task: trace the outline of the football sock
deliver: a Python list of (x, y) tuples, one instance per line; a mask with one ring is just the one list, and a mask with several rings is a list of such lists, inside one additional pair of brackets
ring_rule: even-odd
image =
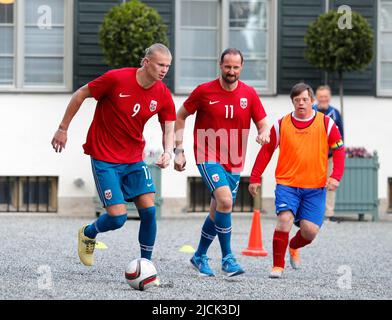
[(121, 228), (125, 223), (127, 219), (127, 214), (112, 216), (107, 213), (100, 215), (100, 217), (93, 223), (87, 226), (84, 231), (84, 235), (92, 239), (95, 239), (98, 233), (114, 230)]
[(209, 247), (213, 241), (216, 235), (215, 224), (211, 219), (209, 215), (208, 215), (205, 220), (204, 224), (201, 231), (201, 236), (197, 251), (196, 251), (195, 255), (198, 256), (202, 256), (200, 255), (206, 254)]
[(293, 249), (298, 249), (303, 247), (311, 243), (312, 241), (306, 239), (302, 237), (301, 233), (301, 229), (300, 231), (299, 229), (295, 236), (291, 239), (289, 247)]
[(217, 211), (216, 210), (215, 217), (215, 228), (217, 232), (222, 252), (222, 257), (224, 257), (228, 254), (232, 253), (231, 248), (231, 234), (232, 228), (231, 217), (231, 213), (224, 213)]
[(138, 209), (139, 214), (141, 221), (140, 220), (139, 237), (139, 242), (141, 250), (141, 257), (146, 259), (151, 260), (153, 248), (155, 241), (157, 231), (156, 216), (156, 206), (151, 207), (142, 209)]
[(285, 264), (285, 255), (288, 243), (289, 236), (289, 232), (287, 232), (279, 231), (275, 229), (273, 237), (273, 266), (275, 267), (279, 267), (284, 268)]

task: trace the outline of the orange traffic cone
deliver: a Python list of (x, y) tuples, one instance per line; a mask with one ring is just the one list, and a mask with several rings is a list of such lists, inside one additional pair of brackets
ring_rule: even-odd
[(255, 209), (253, 213), (253, 218), (252, 223), (249, 240), (248, 244), (248, 248), (243, 250), (241, 254), (248, 256), (267, 256), (268, 252), (263, 248), (262, 242), (261, 219), (260, 210)]

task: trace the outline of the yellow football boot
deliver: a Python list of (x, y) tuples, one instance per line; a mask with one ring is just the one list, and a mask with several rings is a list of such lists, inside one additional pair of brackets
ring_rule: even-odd
[(79, 229), (78, 236), (78, 253), (80, 260), (84, 265), (88, 266), (92, 266), (94, 263), (94, 251), (96, 243), (96, 240), (88, 237), (84, 235), (84, 229), (88, 226), (86, 225)]

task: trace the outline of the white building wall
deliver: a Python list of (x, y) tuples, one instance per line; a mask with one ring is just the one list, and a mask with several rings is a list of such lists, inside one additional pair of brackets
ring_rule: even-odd
[[(84, 143), (88, 128), (93, 116), (95, 105), (95, 99), (86, 100), (71, 124), (66, 149), (60, 154), (56, 154), (50, 144), (53, 135), (62, 117), (71, 94), (0, 94), (0, 176), (13, 176), (54, 175), (59, 176), (59, 198), (91, 198), (95, 192), (95, 187), (91, 172), (89, 157), (83, 154), (82, 144)], [(387, 177), (392, 177), (392, 100), (387, 98), (361, 97), (346, 96), (344, 101), (345, 105), (345, 146), (362, 146), (370, 151), (377, 150), (380, 162), (379, 179), (379, 198), (387, 198)], [(186, 198), (186, 176), (199, 176), (198, 170), (195, 165), (193, 154), (193, 137), (192, 133), (194, 116), (187, 119), (184, 144), (187, 158), (187, 170), (179, 174), (171, 167), (162, 171), (162, 197), (167, 198)], [(288, 96), (281, 95), (274, 97), (262, 97), (261, 100), (267, 112), (269, 125), (293, 109)], [(147, 142), (146, 149), (162, 150), (160, 128), (156, 116), (147, 123), (144, 134)], [(277, 159), (276, 152), (263, 177), (263, 197), (272, 198), (274, 194), (274, 170)], [(255, 143), (256, 131), (253, 124), (249, 138), (247, 159), (243, 175), (249, 175), (260, 146)], [(179, 109), (186, 96), (175, 96), (175, 106)], [(73, 183), (78, 177), (86, 181), (83, 187), (79, 188)], [(338, 96), (331, 101), (338, 106)]]
[[(39, 175), (59, 176), (59, 197), (90, 197), (94, 191), (93, 181), (89, 167), (89, 158), (83, 155), (82, 145), (87, 133), (88, 125), (92, 118), (95, 104), (93, 100), (86, 101), (72, 123), (70, 129), (66, 149), (60, 154), (56, 154), (51, 145), (51, 140), (61, 120), (67, 104), (71, 96), (70, 94), (0, 94), (0, 149), (2, 153), (0, 171), (0, 175), (30, 176)], [(73, 181), (78, 178), (82, 178), (86, 183), (85, 187), (81, 189), (75, 187)]]

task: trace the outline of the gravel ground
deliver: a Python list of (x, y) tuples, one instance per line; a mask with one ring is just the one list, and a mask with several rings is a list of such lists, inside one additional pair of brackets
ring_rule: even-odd
[[(233, 224), (232, 249), (246, 271), (244, 275), (228, 279), (220, 273), (220, 248), (216, 238), (210, 249), (211, 265), (218, 275), (213, 278), (203, 278), (198, 276), (189, 264), (191, 254), (178, 251), (184, 244), (196, 247), (204, 217), (198, 217), (161, 219), (158, 223), (158, 234), (153, 259), (159, 274), (161, 285), (142, 292), (131, 289), (126, 283), (123, 275), (126, 264), (139, 255), (137, 237), (139, 221), (130, 219), (122, 229), (99, 235), (98, 239), (108, 246), (108, 250), (96, 250), (96, 264), (90, 268), (83, 266), (77, 257), (77, 231), (80, 226), (91, 221), (84, 219), (34, 216), (0, 216), (1, 261), (0, 266), (0, 299), (145, 299), (152, 300), (195, 299), (214, 300), (235, 299), (392, 299), (392, 222), (368, 222), (346, 221), (340, 223), (326, 222), (316, 241), (301, 251), (303, 263), (301, 270), (292, 270), (288, 262), (283, 279), (268, 279), (272, 258), (271, 240), (275, 223), (272, 217), (263, 218), (263, 233), (264, 247), (269, 253), (268, 257), (247, 257), (240, 255), (241, 250), (247, 246), (251, 217), (235, 216)], [(292, 235), (297, 231), (293, 228)]]

